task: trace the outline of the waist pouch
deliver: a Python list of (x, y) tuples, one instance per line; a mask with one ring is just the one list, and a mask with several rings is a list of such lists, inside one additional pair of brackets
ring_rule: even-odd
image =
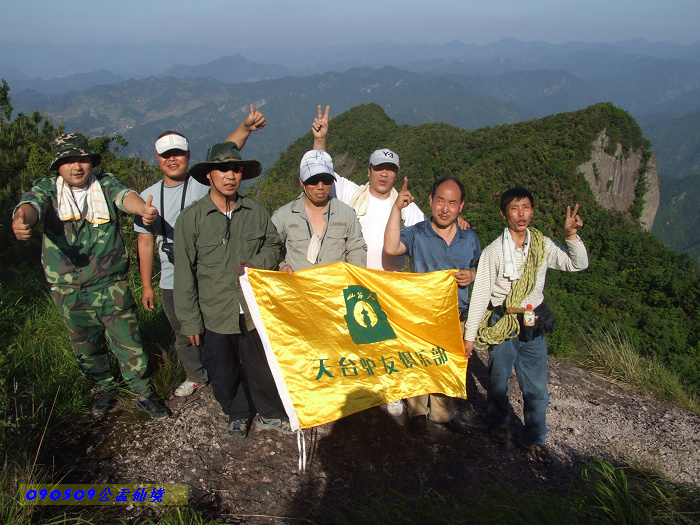
[(535, 315), (535, 326), (528, 326), (524, 325), (524, 318), (523, 314), (517, 314), (518, 319), (520, 326), (519, 340), (522, 342), (529, 342), (541, 335), (552, 332), (554, 328), (554, 322), (555, 320), (553, 314), (543, 301), (534, 311)]

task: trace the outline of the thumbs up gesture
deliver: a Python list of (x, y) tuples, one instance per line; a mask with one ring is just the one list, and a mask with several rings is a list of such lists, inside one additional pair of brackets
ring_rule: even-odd
[(30, 239), (31, 235), (31, 227), (28, 222), (26, 217), (25, 212), (22, 206), (20, 206), (15, 214), (13, 219), (12, 224), (13, 231), (17, 240), (24, 241)]
[(144, 211), (142, 214), (142, 221), (145, 226), (151, 226), (155, 222), (158, 217), (158, 212), (156, 208), (152, 204), (153, 196), (149, 195), (148, 199), (145, 203)]
[(243, 123), (246, 127), (248, 131), (252, 132), (264, 128), (266, 124), (266, 120), (263, 114), (258, 110), (256, 110), (253, 104), (250, 104), (250, 110), (248, 115)]

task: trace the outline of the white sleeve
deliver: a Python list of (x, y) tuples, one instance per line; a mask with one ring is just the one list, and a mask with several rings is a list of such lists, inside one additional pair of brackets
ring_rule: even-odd
[(420, 209), (415, 203), (411, 203), (404, 209), (406, 218), (404, 222), (404, 227), (412, 226), (416, 224), (425, 221), (426, 217)]
[(468, 314), (464, 339), (470, 341), (475, 341), (479, 326), (491, 300), (492, 291), (497, 276), (498, 266), (498, 259), (493, 256), (491, 245), (482, 252), (479, 261), (470, 299)]
[(359, 186), (355, 183), (341, 176), (336, 173), (337, 180), (335, 181), (331, 195), (345, 204), (349, 204), (350, 198)]

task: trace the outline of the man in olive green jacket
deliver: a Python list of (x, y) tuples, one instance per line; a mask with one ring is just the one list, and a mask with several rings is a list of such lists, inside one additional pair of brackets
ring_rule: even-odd
[(281, 248), (280, 238), (266, 211), (260, 203), (237, 193), (242, 180), (257, 177), (261, 171), (260, 163), (253, 160), (243, 161), (234, 142), (224, 142), (209, 148), (206, 161), (191, 167), (190, 174), (200, 183), (211, 186), (209, 194), (183, 210), (176, 223), (174, 243), (175, 259), (174, 293), (175, 309), (183, 333), (200, 349), (200, 355), (207, 370), (215, 397), (229, 417), (229, 436), (240, 439), (247, 436), (253, 414), (244, 390), (242, 364), (253, 403), (259, 414), (255, 422), (259, 428), (276, 430), (283, 433), (292, 433), (265, 356), (261, 342), (252, 322), (238, 279), (247, 267), (271, 270), (276, 266)]

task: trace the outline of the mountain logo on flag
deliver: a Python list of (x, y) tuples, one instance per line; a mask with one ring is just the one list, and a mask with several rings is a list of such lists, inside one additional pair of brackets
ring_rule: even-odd
[(351, 285), (343, 290), (346, 306), (345, 321), (354, 344), (368, 344), (398, 338), (379, 304), (376, 293), (360, 285)]

